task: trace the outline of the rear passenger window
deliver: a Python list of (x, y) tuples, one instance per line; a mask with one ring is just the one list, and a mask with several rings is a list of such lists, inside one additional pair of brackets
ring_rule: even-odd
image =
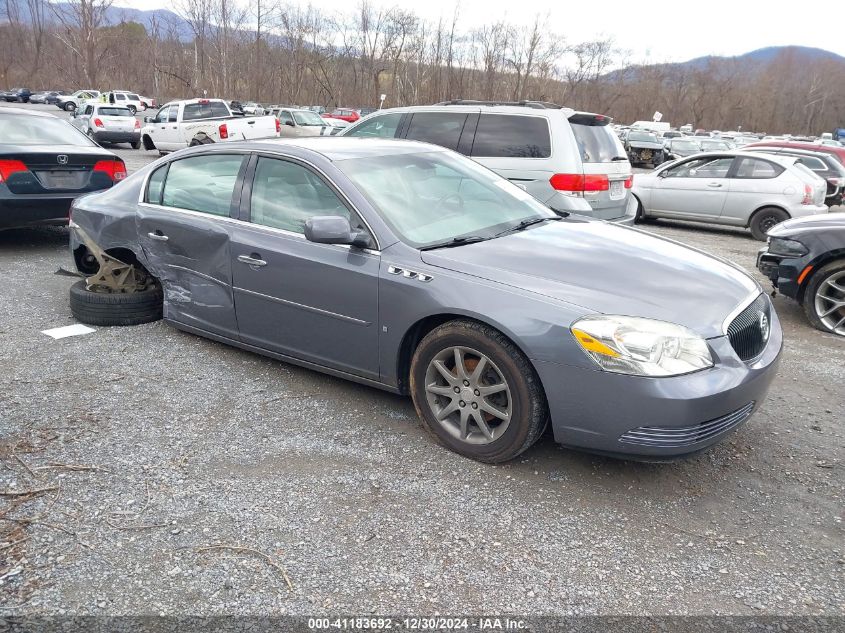
[(472, 157), (509, 157), (532, 158), (547, 158), (551, 156), (551, 142), (548, 122), (544, 117), (488, 114), (482, 114), (479, 121), (471, 153)]
[(235, 184), (244, 158), (239, 155), (204, 155), (178, 160), (171, 162), (164, 186), (162, 205), (196, 211), (218, 216), (229, 217)]
[(432, 112), (428, 113), (417, 113), (413, 114), (407, 133), (406, 138), (430, 143), (451, 149), (456, 150), (465, 123), (468, 116), (468, 113), (449, 113)]
[(734, 178), (743, 179), (766, 179), (775, 178), (783, 172), (783, 168), (767, 161), (745, 157), (740, 160)]
[(327, 184), (313, 172), (298, 164), (282, 160), (260, 157), (258, 162), (253, 183), (250, 204), (250, 219), (253, 223), (303, 234), (306, 219), (314, 216), (337, 215), (350, 218), (350, 214), (347, 208)]
[(372, 117), (367, 119), (343, 136), (367, 137), (390, 138), (394, 138), (402, 117), (403, 113), (393, 113)]
[(824, 163), (819, 159), (812, 157), (802, 157), (797, 159), (796, 163), (802, 164), (814, 171), (826, 171), (826, 167)]

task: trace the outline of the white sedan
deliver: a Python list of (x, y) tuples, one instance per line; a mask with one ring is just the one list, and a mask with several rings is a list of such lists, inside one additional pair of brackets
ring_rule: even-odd
[(828, 209), (824, 204), (826, 182), (797, 161), (796, 157), (736, 151), (701, 153), (662, 165), (650, 173), (635, 176), (632, 191), (638, 203), (637, 221), (653, 218), (666, 218), (695, 221), (749, 228), (756, 239), (765, 241), (767, 231), (779, 223), (790, 218), (826, 213)]

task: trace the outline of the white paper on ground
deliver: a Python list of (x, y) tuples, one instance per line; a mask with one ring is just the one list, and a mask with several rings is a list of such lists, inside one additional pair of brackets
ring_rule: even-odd
[(55, 328), (42, 331), (41, 333), (49, 336), (55, 339), (59, 339), (67, 337), (87, 334), (97, 331), (82, 324), (75, 324), (73, 325)]

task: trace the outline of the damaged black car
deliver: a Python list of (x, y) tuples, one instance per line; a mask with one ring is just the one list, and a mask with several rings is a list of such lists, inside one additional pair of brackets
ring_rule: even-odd
[(663, 145), (655, 134), (647, 131), (637, 130), (631, 130), (627, 136), (624, 144), (630, 163), (634, 166), (638, 165), (651, 164), (654, 168), (664, 162), (664, 150)]

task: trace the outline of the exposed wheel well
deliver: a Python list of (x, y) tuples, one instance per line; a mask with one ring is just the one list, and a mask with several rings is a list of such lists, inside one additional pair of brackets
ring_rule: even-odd
[(506, 334), (494, 325), (481, 320), (458, 314), (447, 313), (434, 315), (422, 319), (413, 324), (405, 334), (400, 345), (397, 364), (398, 387), (401, 393), (409, 395), (409, 382), (412, 357), (420, 341), (430, 332), (439, 326), (448, 322), (457, 320), (477, 322), (497, 330), (524, 354), (524, 350)]
[(752, 223), (755, 216), (761, 212), (768, 209), (775, 209), (783, 212), (787, 216), (787, 220), (791, 218), (791, 216), (787, 210), (783, 207), (776, 204), (766, 204), (756, 209), (750, 214), (748, 222), (745, 227), (746, 228), (750, 227), (751, 223)]
[(156, 149), (154, 144), (152, 140), (148, 135), (144, 135), (142, 139), (144, 148), (146, 150), (152, 150)]
[[(100, 269), (97, 261), (84, 244), (80, 244), (73, 252), (74, 260), (79, 271), (86, 275), (93, 275)], [(152, 276), (139, 261), (136, 255), (131, 249), (125, 248), (112, 248), (105, 251), (108, 254), (124, 263), (133, 265), (143, 270), (147, 275)]]

